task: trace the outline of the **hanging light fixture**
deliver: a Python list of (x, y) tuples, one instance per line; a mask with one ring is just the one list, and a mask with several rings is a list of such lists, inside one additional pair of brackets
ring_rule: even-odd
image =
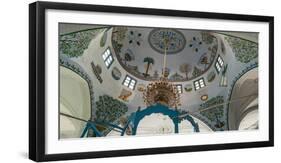
[(165, 105), (171, 108), (178, 108), (176, 107), (180, 105), (180, 94), (178, 90), (174, 84), (168, 81), (169, 71), (170, 70), (166, 67), (167, 63), (166, 56), (167, 58), (167, 46), (169, 42), (169, 41), (168, 37), (164, 38), (164, 54), (163, 65), (162, 74), (159, 80), (149, 83), (143, 93), (143, 97), (144, 101), (148, 107), (149, 106), (158, 103)]

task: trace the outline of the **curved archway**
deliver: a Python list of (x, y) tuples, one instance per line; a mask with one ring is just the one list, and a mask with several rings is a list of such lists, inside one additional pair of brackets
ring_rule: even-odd
[[(64, 113), (72, 116), (77, 117), (88, 120), (91, 116), (91, 112), (90, 93), (89, 87), (87, 81), (83, 79), (80, 75), (69, 69), (62, 66), (60, 66), (60, 113)], [(67, 117), (60, 115), (60, 138), (79, 138), (83, 129), (85, 125), (85, 122), (79, 121), (72, 118)]]
[(170, 134), (174, 133), (174, 125), (173, 121), (168, 117), (170, 116), (166, 116), (160, 113), (153, 113), (153, 114), (146, 116), (140, 121), (138, 125), (137, 132), (140, 135), (146, 135), (151, 134), (149, 135), (166, 134)]
[(259, 109), (255, 108), (254, 109), (247, 113), (242, 119), (239, 125), (239, 129), (238, 127), (239, 130), (243, 130), (258, 129), (259, 125), (258, 127), (258, 110)]
[(245, 116), (254, 108), (249, 106), (252, 105), (255, 100), (256, 102), (256, 108), (258, 108), (257, 100), (258, 98), (258, 68), (255, 68), (247, 72), (238, 79), (233, 87), (231, 97), (230, 99), (231, 103), (229, 104), (228, 113), (228, 120), (229, 130), (238, 130), (239, 128), (240, 123)]
[[(156, 104), (151, 106), (150, 106), (145, 109), (141, 111), (138, 111), (131, 116), (135, 116), (134, 117), (132, 121), (132, 135), (136, 135), (139, 123), (145, 117), (150, 115), (154, 113), (160, 113), (169, 117), (173, 123), (174, 125), (174, 133), (178, 133), (179, 132), (179, 128), (178, 126), (180, 122), (179, 117), (179, 112), (174, 110), (169, 109), (168, 107), (160, 104)], [(194, 128), (194, 130), (195, 132), (199, 132), (199, 128), (197, 123), (195, 122), (191, 116), (187, 115), (186, 115), (181, 119), (186, 120), (188, 120), (192, 125)]]
[[(187, 120), (182, 120), (179, 125), (179, 129), (180, 133), (189, 133), (194, 132), (194, 129), (191, 123)], [(194, 121), (194, 122), (198, 124), (198, 128), (200, 129), (200, 133), (209, 132), (213, 132), (213, 131), (206, 123), (195, 117), (191, 115), (189, 116), (192, 117)]]

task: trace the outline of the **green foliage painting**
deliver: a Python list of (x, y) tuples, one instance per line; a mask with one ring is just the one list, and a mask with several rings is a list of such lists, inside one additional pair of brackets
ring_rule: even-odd
[(107, 30), (105, 31), (104, 32), (101, 38), (100, 43), (100, 47), (104, 47), (106, 43), (108, 34), (107, 35)]
[(229, 44), (232, 48), (234, 53), (237, 60), (243, 63), (247, 63), (256, 58), (257, 58), (258, 54), (258, 44), (250, 41), (234, 37), (228, 36), (224, 38), (228, 41)]
[(215, 79), (216, 75), (214, 71), (212, 71), (208, 74), (207, 78), (208, 82), (211, 82)]
[(82, 55), (85, 49), (87, 49), (91, 40), (102, 30), (100, 29), (92, 29), (88, 30), (85, 30), (71, 33), (67, 34), (61, 35), (59, 41), (60, 53), (64, 54), (69, 57), (78, 57)]
[(144, 77), (145, 77), (149, 76), (148, 71), (150, 67), (151, 64), (152, 66), (155, 62), (153, 58), (149, 57), (145, 57), (143, 61), (143, 62), (147, 64), (145, 74), (144, 72)]
[(212, 44), (216, 38), (208, 32), (201, 32), (202, 40), (204, 42), (207, 44)]
[(122, 102), (107, 95), (102, 95), (104, 96), (99, 96), (99, 100), (96, 103), (96, 118), (98, 121), (109, 122), (113, 122), (120, 118), (122, 116), (128, 111), (128, 108), (126, 104)]
[(193, 79), (194, 78), (199, 76), (204, 72), (196, 66), (194, 66), (192, 74)]
[[(199, 110), (200, 110), (200, 114), (204, 116), (209, 119), (209, 120), (213, 122), (217, 121), (217, 118), (222, 118), (224, 113), (224, 108), (222, 103), (224, 102), (223, 96), (218, 96), (214, 97), (205, 102), (206, 103), (201, 104)], [(219, 105), (220, 104), (222, 105)]]

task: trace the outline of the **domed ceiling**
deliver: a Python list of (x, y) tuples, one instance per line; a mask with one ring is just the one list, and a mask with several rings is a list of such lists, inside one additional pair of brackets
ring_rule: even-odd
[[(106, 121), (124, 127), (123, 120), (129, 121), (131, 115), (145, 111), (148, 107), (159, 103), (164, 105), (168, 105), (169, 109), (182, 115), (191, 115), (196, 121), (206, 125), (213, 131), (238, 130), (241, 116), (247, 108), (242, 107), (244, 101), (250, 101), (256, 98), (258, 71), (258, 34), (254, 33), (211, 31), (184, 29), (173, 29), (157, 28), (89, 25), (73, 24), (60, 24), (59, 56), (60, 69), (67, 68), (80, 76), (89, 85), (89, 90), (83, 90), (90, 94), (87, 98), (92, 121)], [(250, 79), (249, 72), (253, 69), (257, 79), (249, 81), (248, 84), (256, 87), (246, 87), (240, 90), (242, 84), (240, 78)], [(61, 95), (69, 90), (73, 89), (71, 85), (67, 85), (68, 87), (61, 90)], [(72, 93), (70, 98), (64, 100), (74, 101), (77, 95)], [(180, 102), (174, 105), (170, 103), (173, 99), (173, 95), (177, 95), (174, 99)], [(109, 133), (111, 128), (106, 128), (102, 132)], [(66, 80), (61, 79), (59, 84), (64, 85)], [(243, 124), (242, 128), (247, 128), (248, 122)], [(68, 124), (62, 125), (63, 129), (67, 129)], [(200, 132), (205, 128), (199, 125)], [(237, 117), (234, 111), (240, 111)], [(161, 75), (164, 67), (165, 75)], [(80, 118), (80, 115), (72, 115)], [(61, 78), (66, 77), (60, 74)], [(242, 109), (237, 109), (237, 105)], [(150, 127), (149, 131), (154, 130)], [(161, 79), (165, 77), (165, 81)]]
[[(150, 81), (151, 80), (156, 80), (161, 76), (163, 65), (163, 60), (166, 46), (167, 60), (167, 64), (166, 66), (169, 70), (169, 74), (168, 79), (171, 81), (188, 81), (200, 76), (208, 70), (212, 64), (216, 56), (218, 47), (218, 40), (212, 33), (204, 31), (191, 30), (171, 29), (149, 28), (123, 27), (114, 27), (112, 34), (112, 44), (117, 58), (123, 68), (139, 79)], [(165, 47), (165, 40), (168, 40), (168, 43)]]

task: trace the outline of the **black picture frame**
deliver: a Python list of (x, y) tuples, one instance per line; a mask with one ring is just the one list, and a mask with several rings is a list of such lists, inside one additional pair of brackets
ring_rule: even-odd
[[(244, 15), (219, 13), (201, 12), (188, 11), (168, 10), (161, 9), (141, 8), (109, 6), (65, 3), (45, 2), (35, 2), (29, 5), (29, 159), (36, 161), (51, 161), (60, 160), (83, 159), (90, 158), (113, 157), (121, 156), (144, 155), (151, 154), (172, 153), (196, 151), (218, 150), (227, 149), (245, 148), (264, 147), (274, 146), (274, 113), (273, 109), (274, 101), (274, 63), (274, 18), (270, 16)], [(46, 71), (45, 40), (46, 36), (45, 29), (45, 13), (47, 9), (77, 11), (101, 12), (148, 15), (154, 15), (180, 17), (203, 18), (212, 19), (250, 21), (261, 22), (269, 22), (269, 28), (269, 88), (269, 139), (268, 141), (256, 142), (238, 143), (207, 145), (186, 146), (172, 147), (167, 147), (144, 149), (123, 150), (90, 152), (58, 154), (45, 154), (45, 107), (46, 103), (45, 98)]]

